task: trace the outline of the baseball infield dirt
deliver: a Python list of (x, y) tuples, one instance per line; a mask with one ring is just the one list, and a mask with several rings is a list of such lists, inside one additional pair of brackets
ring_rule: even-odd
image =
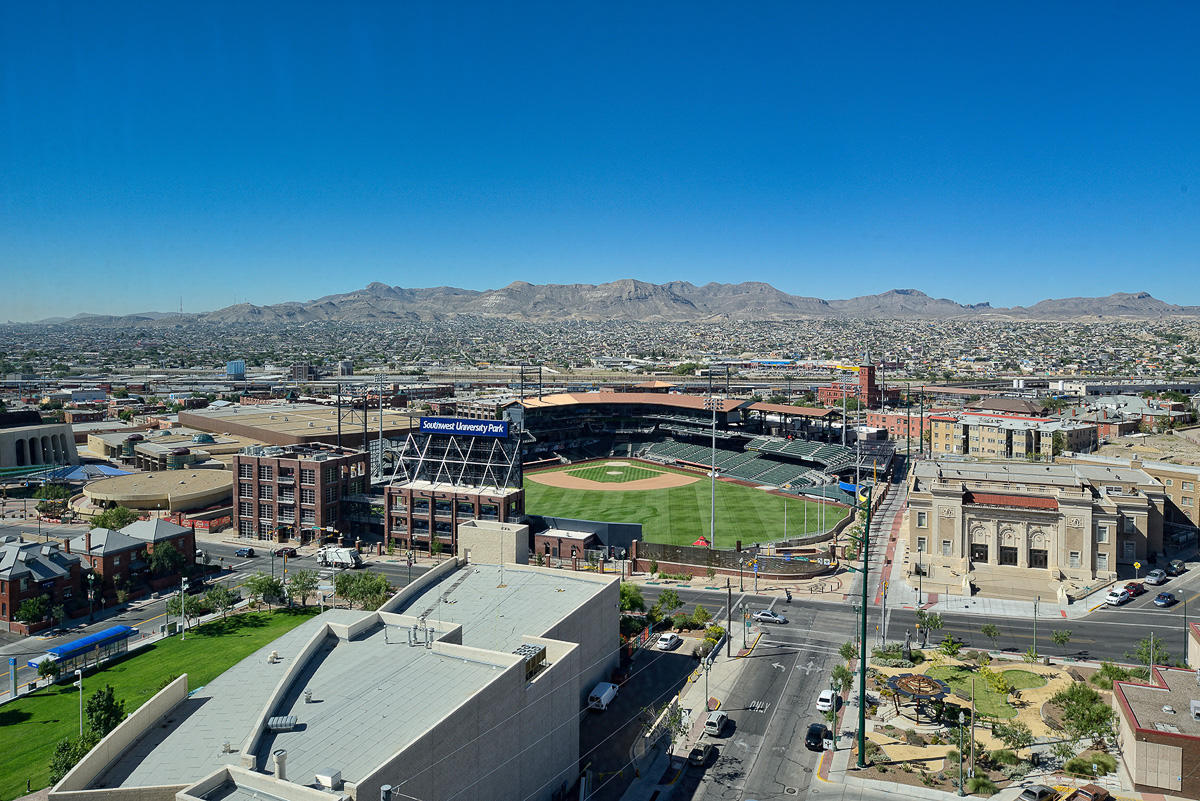
[(617, 483), (598, 482), (573, 476), (569, 472), (559, 471), (555, 472), (526, 474), (525, 479), (545, 485), (568, 489), (607, 491), (625, 491), (666, 489), (688, 485), (700, 480), (698, 477), (674, 473), (662, 473), (653, 478)]

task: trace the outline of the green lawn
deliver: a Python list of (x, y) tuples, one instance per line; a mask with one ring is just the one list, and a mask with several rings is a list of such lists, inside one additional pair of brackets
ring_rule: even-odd
[[(85, 699), (105, 684), (112, 684), (117, 698), (125, 700), (126, 712), (131, 712), (159, 691), (170, 680), (183, 673), (189, 674), (189, 690), (202, 686), (239, 661), (319, 612), (317, 608), (282, 610), (271, 613), (248, 613), (231, 616), (227, 621), (215, 621), (187, 634), (186, 642), (174, 637), (144, 648), (125, 658), (84, 675)], [(49, 758), (58, 740), (79, 735), (79, 697), (70, 682), (37, 692), (0, 707), (0, 799), (11, 799), (25, 794), (26, 780), (30, 780), (33, 791), (49, 785)]]
[[(975, 706), (979, 714), (1005, 719), (1015, 717), (1018, 712), (1007, 702), (1006, 697), (991, 690), (984, 679), (974, 671), (958, 666), (931, 667), (925, 675), (945, 681), (950, 685), (952, 690), (969, 698), (972, 690), (972, 679), (974, 679)], [(1026, 670), (1010, 669), (1001, 672), (1016, 689), (1027, 689), (1044, 686), (1047, 681), (1035, 673)]]
[[(708, 536), (710, 516), (710, 481), (701, 474), (700, 480), (686, 486), (660, 490), (613, 491), (609, 490), (576, 490), (551, 487), (531, 481), (525, 481), (527, 513), (609, 522), (642, 523), (645, 541), (690, 545), (701, 535)], [(784, 497), (750, 487), (719, 481), (716, 486), (716, 547), (733, 548), (736, 539), (746, 544), (784, 538)], [(787, 498), (787, 536), (796, 537), (818, 532), (821, 518), (820, 505), (794, 498)], [(846, 515), (846, 509), (829, 504), (824, 511), (824, 527), (831, 528)], [(581, 469), (599, 471), (629, 469), (599, 465), (586, 468), (562, 468), (578, 476)], [(677, 472), (694, 476), (698, 473), (657, 467), (645, 472)], [(589, 474), (583, 477), (603, 480)]]
[(662, 471), (631, 465), (627, 466), (614, 466), (599, 464), (566, 471), (573, 476), (603, 483), (620, 483), (657, 477)]

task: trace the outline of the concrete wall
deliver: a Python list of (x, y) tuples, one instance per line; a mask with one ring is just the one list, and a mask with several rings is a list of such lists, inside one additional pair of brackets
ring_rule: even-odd
[(529, 527), (525, 525), (478, 520), (470, 520), (458, 525), (458, 553), (468, 556), (470, 562), (482, 564), (527, 564), (529, 557)]
[(546, 638), (580, 644), (580, 674), (578, 708), (585, 706), (588, 692), (600, 681), (608, 681), (612, 670), (619, 665), (620, 652), (619, 609), (619, 578), (615, 576), (589, 576), (587, 579), (607, 584), (598, 594), (562, 619), (545, 633)]
[(461, 557), (451, 557), (400, 590), (380, 607), (379, 612), (393, 612), (405, 606), (410, 598), (418, 596), (424, 592), (426, 588), (466, 563)]
[[(50, 798), (56, 801), (81, 801), (85, 798), (96, 797), (96, 793), (110, 793), (115, 791), (107, 790), (87, 791), (87, 787), (98, 776), (132, 744), (166, 714), (187, 698), (187, 673), (172, 682), (131, 714), (101, 741), (51, 790)], [(181, 787), (165, 788), (145, 788), (147, 801), (157, 801), (161, 798), (171, 799)]]
[[(578, 772), (578, 646), (535, 638), (524, 640), (546, 645), (551, 665), (527, 684), (523, 661), (518, 658), (510, 668), (499, 668), (496, 679), (447, 715), (422, 736), (352, 788), (357, 799), (377, 799), (381, 784), (391, 784), (401, 796), (428, 799), (463, 798), (504, 801), (508, 799), (547, 799), (564, 782), (571, 783)], [(505, 655), (437, 642), (435, 650), (455, 659), (475, 652), (492, 663)]]

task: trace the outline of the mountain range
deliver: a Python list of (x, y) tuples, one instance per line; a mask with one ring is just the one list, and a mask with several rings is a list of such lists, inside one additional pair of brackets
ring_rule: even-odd
[(228, 324), (255, 322), (411, 322), (440, 320), (465, 315), (537, 322), (566, 320), (666, 322), (716, 322), (732, 320), (858, 319), (944, 320), (985, 318), (1042, 321), (1200, 317), (1200, 306), (1179, 306), (1166, 303), (1144, 292), (1119, 293), (1097, 298), (1081, 297), (1045, 300), (1028, 307), (998, 308), (986, 303), (964, 304), (911, 289), (897, 289), (879, 294), (836, 300), (790, 295), (762, 282), (692, 284), (678, 281), (660, 284), (625, 279), (603, 284), (535, 285), (520, 280), (499, 289), (481, 291), (447, 287), (413, 289), (375, 282), (362, 289), (308, 301), (259, 306), (244, 303), (197, 315), (153, 312), (120, 316), (81, 314), (71, 318), (48, 318), (42, 324), (136, 326), (205, 323)]

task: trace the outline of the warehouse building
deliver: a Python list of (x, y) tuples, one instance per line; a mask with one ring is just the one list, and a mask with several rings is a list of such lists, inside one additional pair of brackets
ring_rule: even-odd
[(185, 674), (144, 704), (88, 754), (50, 793), (51, 801), (200, 798), (377, 799), (384, 785), (392, 786), (392, 798), (449, 799), (555, 799), (576, 780), (579, 770), (579, 727), (589, 690), (618, 664), (619, 623), (617, 578), (485, 561), (515, 555), (518, 563), (526, 558), (527, 527), (480, 522), (459, 530), (464, 557), (449, 560), (401, 591), (377, 611), (331, 610), (291, 631), (202, 687), (190, 687)]

